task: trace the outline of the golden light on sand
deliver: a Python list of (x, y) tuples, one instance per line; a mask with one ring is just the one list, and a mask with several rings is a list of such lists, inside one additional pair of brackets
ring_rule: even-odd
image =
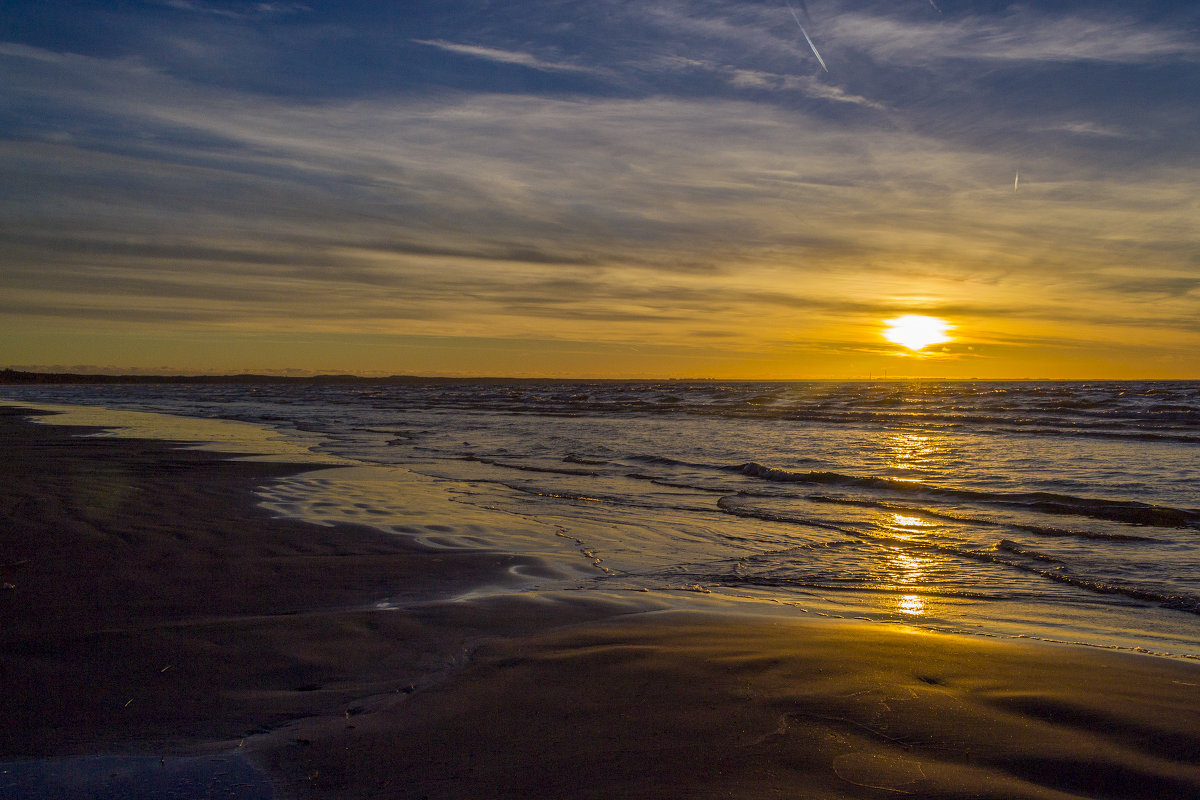
[(946, 320), (934, 317), (921, 315), (904, 315), (885, 321), (885, 328), (882, 334), (885, 339), (909, 349), (918, 352), (929, 345), (952, 341), (948, 333), (954, 326)]

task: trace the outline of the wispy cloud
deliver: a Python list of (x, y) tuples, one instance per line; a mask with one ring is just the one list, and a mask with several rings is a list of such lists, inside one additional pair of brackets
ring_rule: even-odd
[[(1200, 291), (1200, 275), (1157, 275), (1151, 274), (1131, 276), (1109, 283), (1107, 288), (1119, 292), (1140, 295), (1183, 297)], [(1196, 325), (1200, 325), (1199, 319)]]
[(833, 84), (807, 76), (787, 76), (782, 83), (782, 88), (799, 91), (811, 97), (828, 100), (839, 103), (846, 103), (882, 111), (887, 109), (886, 104), (872, 100), (866, 97), (848, 92)]
[(559, 61), (547, 61), (525, 52), (507, 50), (490, 47), (457, 43), (440, 40), (428, 40), (414, 39), (414, 43), (430, 46), (450, 52), (475, 58), (506, 64), (512, 64), (545, 71), (561, 71), (594, 73), (600, 70)]
[(678, 72), (702, 72), (717, 76), (735, 88), (758, 91), (781, 92), (796, 92), (812, 98), (882, 110), (886, 108), (884, 104), (863, 96), (851, 93), (828, 81), (807, 75), (783, 74), (761, 70), (755, 70), (701, 60), (672, 56), (657, 60), (652, 68)]
[(236, 10), (188, 0), (151, 0), (154, 4), (181, 11), (230, 19), (257, 19), (312, 11), (306, 4), (287, 2), (268, 2), (248, 3)]
[(0, 56), (52, 63), (61, 63), (67, 60), (68, 56), (44, 49), (16, 43), (6, 42), (0, 42)]
[(1064, 132), (1086, 137), (1095, 137), (1105, 139), (1132, 139), (1141, 138), (1139, 135), (1125, 130), (1090, 122), (1072, 121), (1045, 127), (1045, 130)]
[(933, 63), (947, 59), (1004, 62), (1080, 62), (1139, 63), (1200, 56), (1200, 42), (1186, 31), (1163, 27), (1127, 18), (1081, 15), (1052, 16), (1029, 7), (1017, 7), (1001, 17), (970, 16), (951, 19), (918, 20), (850, 12), (834, 15), (822, 25), (828, 40), (840, 48), (851, 48), (882, 62), (913, 65)]

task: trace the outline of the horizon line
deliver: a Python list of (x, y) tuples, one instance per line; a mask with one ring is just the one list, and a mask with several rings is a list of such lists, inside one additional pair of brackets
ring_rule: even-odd
[(611, 382), (774, 383), (883, 383), (903, 381), (962, 383), (968, 382), (981, 383), (1055, 382), (1062, 383), (1200, 382), (1200, 378), (1114, 378), (1110, 377), (1068, 378), (1023, 377), (1015, 378), (912, 376), (908, 375), (853, 377), (764, 378), (681, 377), (577, 377), (541, 376), (388, 374), (384, 375), (369, 375), (350, 373), (313, 373), (304, 375), (254, 372), (204, 373), (91, 372), (24, 370), (6, 367), (0, 369), (0, 385), (95, 384), (143, 383), (148, 384), (193, 383), (372, 383), (463, 382), (543, 382), (576, 383)]

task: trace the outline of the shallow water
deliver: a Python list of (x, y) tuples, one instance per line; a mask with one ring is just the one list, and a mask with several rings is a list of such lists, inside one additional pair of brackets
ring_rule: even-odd
[(255, 423), (345, 467), (283, 479), (263, 489), (262, 499), (277, 512), (322, 522), (362, 522), (443, 546), (492, 548), (539, 555), (556, 567), (527, 582), (524, 591), (629, 590), (726, 597), (785, 606), (796, 613), (856, 616), (993, 635), (1032, 637), (1195, 657), (1200, 655), (1200, 383), (582, 383), (432, 381), (414, 383), (7, 387), (2, 394), (13, 400), (90, 405)]

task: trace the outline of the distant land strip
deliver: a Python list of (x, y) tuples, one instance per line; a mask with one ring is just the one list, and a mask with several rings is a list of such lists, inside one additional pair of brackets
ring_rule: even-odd
[(516, 381), (527, 382), (563, 383), (571, 381), (548, 378), (463, 377), (431, 377), (404, 375), (370, 377), (347, 374), (321, 374), (308, 376), (256, 374), (202, 375), (96, 374), (22, 371), (3, 368), (0, 372), (0, 385), (38, 384), (285, 384), (388, 384), (510, 382)]
[(336, 385), (505, 384), (591, 385), (598, 384), (838, 384), (861, 383), (978, 383), (1001, 384), (1036, 383), (1047, 384), (1115, 384), (1196, 383), (1196, 379), (1124, 379), (992, 378), (941, 378), (921, 376), (897, 376), (878, 378), (740, 378), (736, 379), (663, 377), (659, 378), (611, 378), (480, 376), (429, 376), (409, 375), (367, 376), (348, 374), (285, 375), (245, 373), (223, 375), (203, 374), (92, 373), (28, 371), (0, 368), (0, 385), (174, 384), (283, 385), (319, 384)]

